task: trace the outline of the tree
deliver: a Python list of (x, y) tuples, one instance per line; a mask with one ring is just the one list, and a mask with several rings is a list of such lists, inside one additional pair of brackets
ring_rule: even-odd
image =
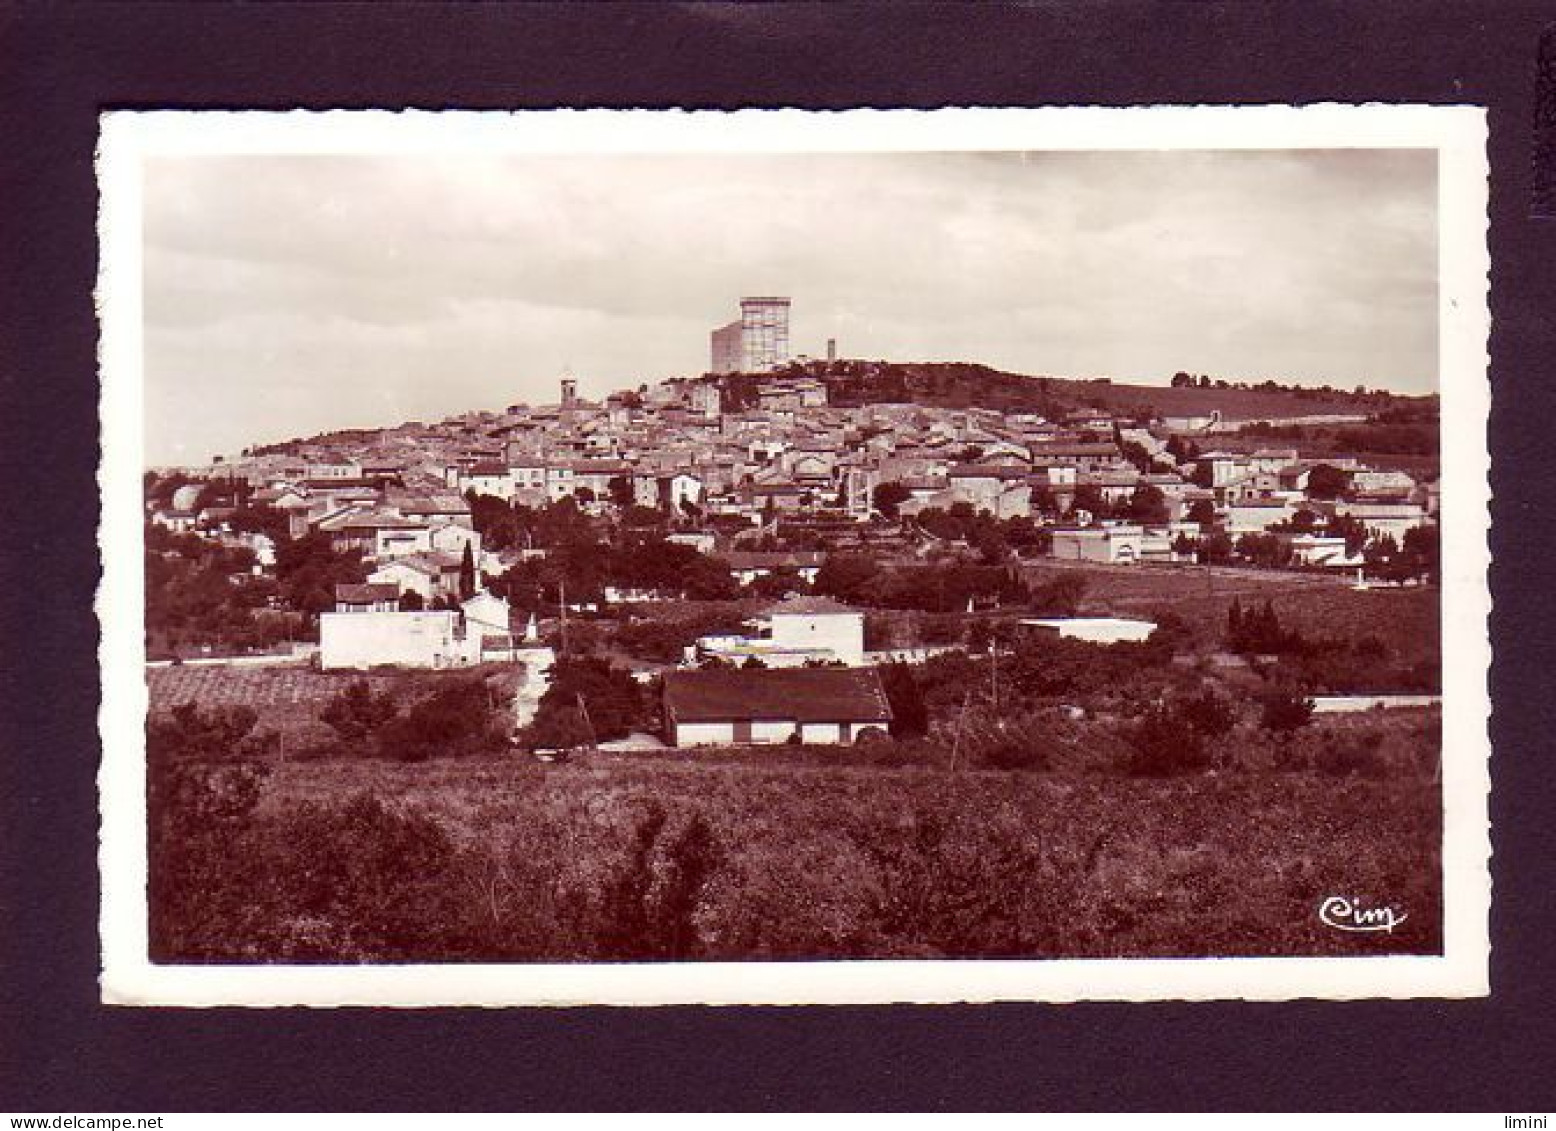
[(922, 689), (912, 667), (902, 662), (894, 662), (882, 666), (879, 670), (892, 715), (889, 733), (898, 738), (923, 736), (929, 727), (929, 709)]
[(410, 705), (404, 712), (382, 722), (376, 730), (377, 751), (383, 756), (407, 762), (424, 761), (431, 758), (467, 755), (489, 749), (506, 739), (497, 731), (503, 717), (498, 712), (484, 680), (479, 677), (441, 677), (432, 691)]
[(1129, 502), (1127, 512), (1129, 518), (1136, 522), (1149, 525), (1159, 525), (1168, 522), (1168, 509), (1163, 490), (1151, 484), (1140, 484), (1134, 491)]
[(1188, 520), (1198, 523), (1203, 527), (1213, 525), (1216, 520), (1216, 509), (1213, 501), (1206, 499), (1197, 499), (1189, 507), (1186, 514)]
[(1404, 560), (1404, 569), (1407, 576), (1426, 579), (1433, 582), (1440, 581), (1440, 528), (1434, 524), (1410, 529), (1404, 535), (1401, 549)]
[(393, 696), (387, 691), (375, 696), (367, 680), (355, 680), (326, 704), (318, 717), (343, 740), (349, 742), (360, 742), (373, 736), (383, 725), (396, 716), (398, 709)]
[(1171, 387), (1176, 388), (1193, 387), (1195, 384), (1195, 380), (1188, 372), (1180, 371), (1173, 375), (1170, 383)]
[(570, 655), (559, 658), (551, 671), (552, 682), (540, 701), (535, 719), (523, 738), (529, 747), (579, 745), (580, 741), (562, 742), (540, 740), (554, 736), (551, 728), (565, 735), (577, 734), (580, 720), (585, 719), (595, 741), (604, 741), (623, 737), (645, 722), (645, 708), (641, 686), (628, 671), (614, 666), (602, 657)]
[(1329, 464), (1320, 463), (1309, 471), (1307, 490), (1309, 497), (1319, 500), (1333, 500), (1339, 498), (1350, 486), (1350, 474)]
[(1233, 551), (1233, 543), (1228, 535), (1220, 531), (1213, 531), (1200, 540), (1199, 553), (1201, 565), (1221, 565), (1229, 561)]
[(276, 548), (276, 571), (280, 597), (293, 608), (313, 616), (332, 609), (335, 602), (334, 589), (337, 584), (359, 584), (366, 580), (367, 571), (359, 552), (338, 553), (333, 549), (329, 532), (313, 531), (301, 538), (278, 544)]
[(877, 561), (869, 555), (835, 553), (828, 555), (816, 574), (814, 588), (819, 593), (829, 595), (846, 602), (864, 602), (880, 575), (880, 567)]
[(1077, 613), (1088, 588), (1088, 579), (1083, 571), (1067, 570), (1061, 572), (1051, 580), (1033, 588), (1031, 598), (1031, 610), (1041, 615), (1070, 617)]
[(1279, 689), (1268, 693), (1261, 697), (1261, 713), (1260, 724), (1263, 728), (1281, 736), (1287, 736), (1307, 725), (1311, 720), (1314, 705), (1312, 701), (1289, 690)]
[(425, 607), (425, 600), (417, 590), (407, 589), (401, 593), (398, 602), (399, 611), (422, 611)]
[(615, 476), (608, 481), (607, 490), (610, 500), (618, 509), (625, 511), (634, 504), (635, 492), (631, 479), (626, 476)]
[(910, 498), (912, 493), (902, 482), (889, 481), (878, 484), (872, 492), (872, 500), (874, 507), (883, 517), (893, 520), (898, 518), (900, 504)]
[(459, 591), (461, 600), (469, 600), (476, 594), (476, 580), (472, 544), (467, 541), (464, 545), (461, 561), (459, 576)]

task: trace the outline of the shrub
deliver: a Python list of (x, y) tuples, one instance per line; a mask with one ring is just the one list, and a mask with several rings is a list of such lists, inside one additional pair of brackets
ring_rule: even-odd
[(1289, 690), (1275, 690), (1265, 694), (1260, 698), (1261, 708), (1260, 725), (1266, 729), (1277, 734), (1289, 734), (1306, 726), (1311, 720), (1313, 709), (1312, 701)]
[(642, 688), (627, 670), (615, 667), (602, 658), (569, 656), (558, 659), (551, 672), (551, 683), (538, 705), (536, 717), (521, 739), (530, 748), (562, 748), (624, 737), (637, 727), (648, 725), (648, 716)]
[(921, 736), (927, 733), (929, 724), (929, 708), (913, 668), (900, 662), (880, 666), (879, 672), (892, 714), (889, 730), (891, 735), (899, 738)]
[(318, 717), (326, 724), (345, 742), (361, 742), (374, 734), (398, 713), (398, 705), (389, 691), (375, 695), (367, 680), (355, 680), (325, 704)]
[(1143, 717), (1124, 733), (1132, 752), (1128, 764), (1129, 771), (1138, 776), (1164, 776), (1204, 769), (1208, 764), (1204, 735), (1187, 722), (1180, 713), (1167, 706), (1154, 706), (1146, 711)]
[(480, 677), (441, 678), (434, 690), (415, 702), (402, 714), (394, 715), (381, 725), (375, 735), (377, 752), (385, 757), (401, 761), (423, 761), (434, 757), (468, 755), (490, 749), (502, 740), (498, 730), (501, 717), (493, 705), (491, 692)]

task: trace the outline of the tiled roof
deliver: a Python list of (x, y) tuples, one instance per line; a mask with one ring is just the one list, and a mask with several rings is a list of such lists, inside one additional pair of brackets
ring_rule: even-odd
[(951, 467), (948, 472), (949, 478), (983, 478), (1016, 479), (1023, 478), (1030, 473), (1030, 469), (1024, 465), (1020, 466), (997, 464), (965, 464)]
[(423, 498), (408, 499), (401, 503), (399, 508), (407, 514), (452, 513), (470, 513), (468, 502), (459, 496), (441, 494)]
[(892, 719), (888, 702), (876, 671), (870, 668), (796, 668), (771, 670), (753, 669), (719, 669), (667, 672), (664, 691), (667, 712), (677, 723), (759, 719), (804, 722), (870, 722), (884, 725)]
[(335, 597), (338, 602), (353, 604), (375, 603), (382, 601), (396, 601), (399, 597), (399, 586), (389, 583), (368, 583), (364, 584), (336, 584), (335, 589)]
[(825, 596), (800, 595), (777, 602), (763, 610), (765, 615), (784, 614), (855, 613), (859, 610)]
[(462, 563), (461, 557), (439, 551), (430, 551), (401, 556), (384, 563), (379, 568), (379, 573), (397, 566), (409, 568), (434, 577), (439, 575), (458, 571)]
[(781, 568), (816, 568), (823, 564), (826, 554), (816, 551), (734, 551), (726, 555), (726, 562), (734, 569)]

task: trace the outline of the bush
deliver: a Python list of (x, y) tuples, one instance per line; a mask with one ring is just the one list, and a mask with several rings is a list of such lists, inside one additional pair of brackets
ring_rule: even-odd
[(1149, 709), (1139, 721), (1125, 731), (1125, 737), (1132, 751), (1128, 764), (1129, 772), (1137, 776), (1165, 776), (1204, 769), (1209, 763), (1203, 734), (1187, 722), (1180, 713), (1166, 706), (1157, 706)]
[(375, 731), (376, 751), (383, 757), (401, 761), (423, 761), (436, 757), (462, 756), (488, 751), (504, 742), (500, 729), (502, 717), (493, 704), (491, 691), (480, 677), (441, 678), (436, 688), (413, 704), (403, 713), (389, 718)]
[(1260, 700), (1261, 707), (1260, 726), (1276, 734), (1289, 734), (1306, 726), (1311, 720), (1313, 709), (1312, 701), (1298, 694), (1285, 690), (1275, 690), (1262, 696)]
[(631, 674), (599, 657), (561, 657), (552, 668), (551, 683), (538, 705), (536, 716), (520, 740), (531, 749), (561, 749), (625, 737), (635, 728), (648, 726), (648, 712), (642, 688)]
[(326, 724), (345, 742), (360, 742), (369, 738), (398, 713), (398, 707), (394, 698), (388, 691), (375, 695), (367, 680), (355, 680), (326, 704), (318, 717)]

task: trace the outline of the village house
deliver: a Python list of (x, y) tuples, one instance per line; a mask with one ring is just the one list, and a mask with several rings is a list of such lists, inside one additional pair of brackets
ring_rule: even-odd
[(320, 616), (320, 666), (326, 670), (388, 666), (424, 668), (449, 668), (515, 658), (515, 643), (508, 627), (509, 615), (507, 603), (489, 594), (478, 594), (457, 610), (403, 611), (367, 590), (390, 590), (392, 586), (337, 586), (337, 611)]
[(771, 668), (786, 668), (820, 664), (842, 664), (853, 668), (865, 664), (863, 613), (824, 597), (794, 596), (772, 606), (752, 622), (759, 630), (758, 636), (718, 635), (701, 637), (688, 653), (689, 662), (711, 657), (738, 664), (754, 659)]
[(825, 553), (812, 551), (733, 551), (725, 556), (733, 578), (739, 584), (744, 586), (759, 578), (767, 577), (780, 570), (792, 570), (807, 584), (813, 583), (817, 573), (825, 561)]
[(666, 742), (675, 747), (722, 745), (776, 744), (792, 741), (815, 744), (849, 744), (869, 733), (886, 734), (893, 714), (875, 668), (796, 668), (783, 670), (719, 669), (668, 672), (664, 678), (663, 709)]
[(1141, 558), (1144, 532), (1141, 526), (1121, 524), (1110, 526), (1052, 530), (1050, 556), (1060, 560), (1087, 561), (1114, 564), (1136, 564)]
[(399, 609), (399, 588), (392, 584), (369, 583), (365, 584), (338, 584), (335, 588), (336, 612), (343, 613), (378, 612), (393, 612)]
[(427, 603), (439, 597), (448, 599), (458, 595), (462, 558), (436, 551), (412, 554), (385, 562), (369, 575), (369, 582), (396, 585), (400, 592), (415, 592)]
[(1157, 627), (1154, 621), (1109, 617), (1064, 617), (1060, 618), (1024, 618), (1019, 622), (1022, 627), (1037, 634), (1101, 644), (1111, 644), (1123, 642), (1142, 642), (1148, 640)]
[(1430, 521), (1423, 507), (1413, 503), (1390, 504), (1342, 501), (1335, 504), (1334, 511), (1336, 516), (1353, 518), (1362, 523), (1371, 535), (1377, 538), (1391, 537), (1397, 545), (1403, 543), (1404, 536), (1411, 530), (1428, 525)]
[(1296, 509), (1291, 500), (1250, 500), (1229, 505), (1224, 509), (1226, 533), (1234, 538), (1240, 535), (1264, 533), (1271, 527), (1289, 521)]

